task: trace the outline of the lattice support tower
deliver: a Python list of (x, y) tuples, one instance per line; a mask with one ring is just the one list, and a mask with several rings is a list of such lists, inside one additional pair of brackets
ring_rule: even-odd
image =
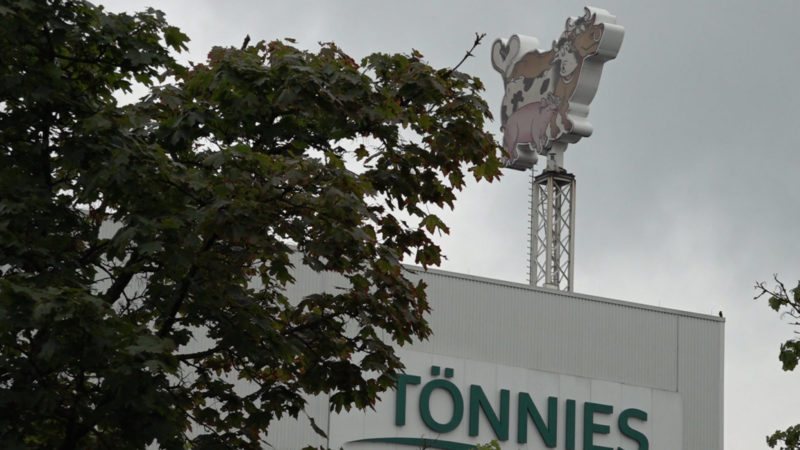
[(532, 180), (530, 244), (531, 248), (530, 275), (530, 284), (566, 291), (573, 292), (574, 255), (575, 189), (575, 176), (561, 169), (549, 168)]

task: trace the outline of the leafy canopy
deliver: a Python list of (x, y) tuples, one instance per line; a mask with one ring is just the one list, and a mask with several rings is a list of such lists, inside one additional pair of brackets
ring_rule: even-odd
[[(429, 337), (425, 285), (409, 280), (400, 261), (409, 258), (424, 266), (439, 264), (441, 255), (431, 236), (448, 228), (428, 207), (451, 206), (469, 174), (490, 181), (498, 175), (500, 150), (483, 126), (489, 115), (479, 80), (457, 71), (431, 68), (416, 51), (408, 55), (373, 54), (358, 64), (332, 43), (322, 44), (316, 53), (295, 49), (290, 41), (211, 50), (206, 63), (185, 67), (174, 61), (172, 52), (184, 50), (188, 38), (153, 9), (133, 15), (111, 14), (87, 2), (14, 0), (0, 5), (0, 341), (0, 448), (141, 448), (153, 442), (164, 448), (260, 448), (273, 418), (301, 414), (306, 394), (330, 393), (332, 409), (370, 407), (402, 367), (391, 346)], [(293, 261), (343, 277), (343, 289), (289, 300), (284, 288), (293, 281)], [(121, 106), (115, 97), (137, 83), (148, 87), (148, 94), (136, 103)], [(237, 377), (253, 383), (246, 395), (232, 389)]]
[[(800, 280), (797, 287), (789, 289), (776, 277), (776, 286), (772, 289), (762, 282), (756, 284), (757, 294), (756, 299), (767, 295), (769, 307), (783, 316), (792, 318), (791, 325), (800, 326)], [(772, 449), (779, 445), (782, 450), (800, 450), (800, 424), (789, 427), (785, 430), (778, 430), (766, 438), (768, 444)], [(793, 371), (797, 366), (800, 359), (800, 339), (790, 339), (781, 344), (779, 356), (784, 371)]]

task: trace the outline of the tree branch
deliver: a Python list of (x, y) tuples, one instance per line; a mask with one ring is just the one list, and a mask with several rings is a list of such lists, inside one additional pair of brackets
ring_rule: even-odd
[(139, 254), (135, 251), (133, 251), (127, 263), (122, 270), (120, 275), (109, 288), (103, 296), (103, 300), (108, 304), (112, 304), (118, 300), (124, 290), (130, 282), (133, 277), (138, 271), (132, 269), (132, 266), (139, 263)]
[[(165, 337), (172, 327), (177, 319), (177, 315), (188, 294), (188, 290), (192, 280), (196, 274), (198, 269), (197, 265), (193, 263), (186, 276), (182, 279), (175, 299), (170, 309), (165, 317), (165, 321), (159, 329), (157, 335), (162, 338)], [(217, 237), (216, 234), (212, 234), (205, 243), (201, 251), (203, 253), (209, 250), (216, 241)]]
[(476, 32), (475, 34), (475, 38), (474, 42), (472, 46), (466, 53), (459, 63), (454, 67), (445, 73), (444, 78), (448, 78), (450, 76), (470, 57), (474, 56), (472, 52), (474, 51), (481, 42), (484, 37), (485, 37), (486, 33), (482, 33), (480, 34)]
[(174, 356), (180, 361), (184, 361), (194, 359), (201, 358), (212, 355), (220, 351), (222, 349), (219, 347), (213, 347), (213, 348), (202, 351), (192, 353), (184, 354), (178, 354)]

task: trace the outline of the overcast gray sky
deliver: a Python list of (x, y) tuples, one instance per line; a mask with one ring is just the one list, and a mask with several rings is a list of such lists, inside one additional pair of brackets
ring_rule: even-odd
[[(565, 167), (577, 176), (577, 210), (575, 291), (584, 293), (709, 314), (722, 310), (726, 318), (725, 417), (725, 449), (742, 450), (768, 448), (763, 438), (777, 428), (800, 423), (800, 373), (782, 373), (777, 357), (779, 343), (791, 337), (794, 329), (764, 305), (753, 300), (755, 280), (769, 280), (774, 272), (791, 285), (799, 279), (800, 159), (800, 91), (796, 79), (800, 73), (799, 30), (800, 2), (793, 0), (708, 1), (674, 0), (661, 2), (605, 0), (591, 5), (611, 11), (626, 31), (618, 59), (607, 63), (589, 116), (595, 134), (567, 148)], [(333, 41), (357, 59), (373, 52), (406, 52), (417, 48), (434, 67), (453, 67), (471, 45), (476, 32), (487, 33), (484, 43), (460, 69), (482, 78), (487, 87), (485, 97), (498, 117), (503, 83), (491, 65), (489, 53), (493, 40), (516, 34), (535, 36), (546, 47), (560, 35), (567, 17), (580, 15), (586, 3), (570, 0), (488, 2), (468, 1), (312, 1), (104, 1), (112, 11), (135, 11), (150, 5), (167, 12), (167, 19), (191, 37), (189, 60), (202, 61), (212, 45), (239, 45), (248, 32), (254, 41), (293, 37), (301, 47), (316, 49), (318, 41)], [(470, 185), (460, 196), (455, 212), (446, 216), (452, 232), (440, 241), (448, 257), (442, 269), (526, 283), (529, 173), (511, 172), (492, 185)], [(499, 122), (488, 125), (500, 137)]]

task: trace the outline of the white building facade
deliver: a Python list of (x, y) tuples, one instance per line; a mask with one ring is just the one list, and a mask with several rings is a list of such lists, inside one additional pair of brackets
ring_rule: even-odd
[[(398, 388), (383, 395), (375, 410), (330, 413), (326, 397), (312, 398), (306, 412), (327, 435), (325, 439), (313, 431), (307, 418), (278, 421), (270, 430), (268, 441), (278, 449), (297, 449), (308, 445), (350, 449), (410, 449), (415, 448), (463, 450), (495, 440), (505, 449), (611, 450), (723, 450), (723, 385), (724, 319), (717, 317), (439, 271), (411, 269), (428, 284), (428, 297), (432, 310), (429, 321), (434, 334), (430, 339), (399, 350), (407, 372), (398, 379)], [(314, 292), (335, 290), (336, 276), (319, 274), (299, 266), (290, 296), (296, 298)]]

